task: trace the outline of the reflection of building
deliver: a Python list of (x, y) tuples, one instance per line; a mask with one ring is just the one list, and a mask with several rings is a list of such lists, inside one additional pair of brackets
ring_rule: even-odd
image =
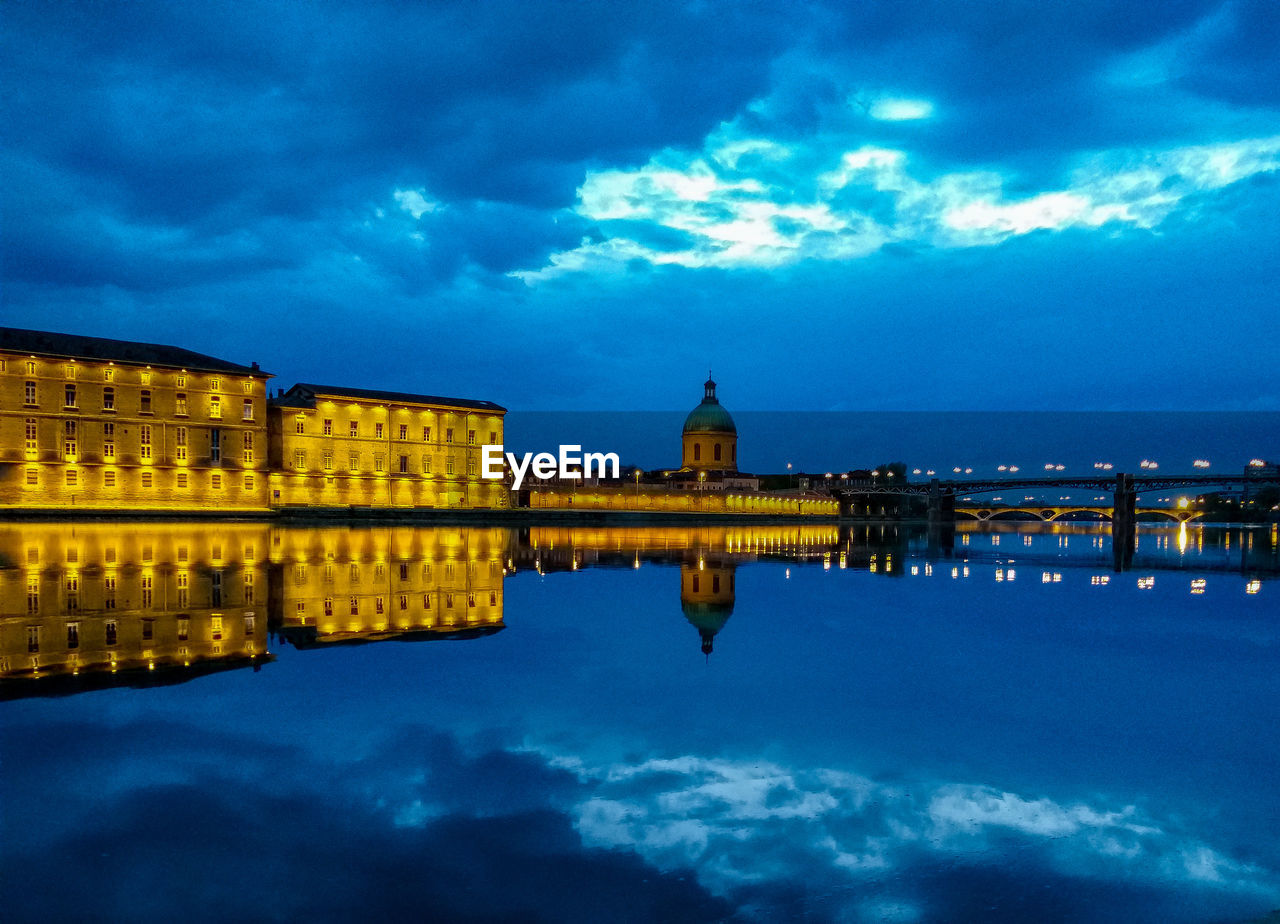
[(259, 370), (174, 347), (0, 327), (0, 507), (68, 507), (180, 509), (265, 510), (267, 505), (265, 385), (269, 375)]
[(682, 563), (681, 568), (681, 603), (684, 616), (698, 631), (702, 641), (701, 651), (708, 656), (713, 650), (713, 640), (732, 614), (735, 598), (735, 576), (736, 566), (731, 563), (709, 563), (700, 558), (697, 563)]
[(266, 597), (266, 527), (249, 524), (135, 524), (126, 532), (111, 524), (30, 524), (0, 529), (0, 688), (6, 696), (102, 685), (181, 681), (211, 670), (262, 663), (268, 660), (264, 608)]
[(271, 402), (271, 501), (274, 506), (375, 507), (506, 507), (506, 489), (503, 481), (481, 478), (481, 446), (502, 444), (505, 409), (491, 402), (306, 384), (299, 384)]
[(503, 629), (503, 581), (506, 571), (509, 532), (501, 529), (425, 529), (402, 527), (356, 530), (337, 528), (285, 529), (273, 531), (271, 625), (282, 638), (300, 648), (339, 643), (474, 637)]

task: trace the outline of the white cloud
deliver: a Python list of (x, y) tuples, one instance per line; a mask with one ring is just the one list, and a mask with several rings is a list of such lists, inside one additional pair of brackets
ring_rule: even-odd
[(889, 98), (879, 98), (868, 107), (868, 114), (875, 119), (885, 121), (906, 121), (926, 119), (932, 116), (934, 109), (933, 105), (930, 101), (921, 99)]
[[(551, 255), (546, 265), (512, 273), (531, 284), (571, 272), (606, 272), (637, 260), (657, 266), (774, 268), (806, 260), (852, 260), (896, 242), (951, 248), (992, 245), (1016, 235), (1067, 229), (1153, 228), (1194, 197), (1206, 195), (1248, 178), (1280, 169), (1280, 136), (1144, 151), (1107, 151), (1081, 157), (1060, 186), (1017, 196), (1007, 192), (1011, 178), (991, 170), (945, 172), (923, 179), (906, 151), (866, 144), (832, 152), (833, 139), (822, 137), (784, 144), (756, 136), (736, 137), (732, 122), (709, 137), (702, 153), (667, 151), (639, 168), (591, 172), (578, 191), (577, 213), (597, 224), (606, 237)], [(915, 100), (881, 100), (889, 110), (907, 114)], [(652, 227), (651, 236), (636, 228)]]
[(439, 207), (439, 203), (427, 197), (424, 189), (395, 189), (392, 196), (402, 210), (409, 213), (415, 220), (430, 212), (434, 211)]

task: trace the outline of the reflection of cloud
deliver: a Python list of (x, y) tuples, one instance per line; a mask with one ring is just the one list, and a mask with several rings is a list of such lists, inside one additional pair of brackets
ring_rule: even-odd
[[(1110, 808), (1033, 799), (975, 784), (888, 785), (841, 771), (790, 769), (777, 765), (684, 757), (629, 766), (575, 767), (591, 794), (576, 806), (577, 826), (589, 844), (632, 848), (658, 867), (691, 865), (712, 891), (729, 896), (761, 880), (845, 874), (857, 882), (906, 872), (932, 857), (933, 863), (1002, 863), (1002, 856), (1033, 857), (1056, 876), (1113, 879), (1177, 889), (1207, 886), (1260, 900), (1280, 897), (1275, 877), (1256, 865), (1233, 860), (1194, 837), (1144, 817), (1134, 805)], [(910, 919), (910, 901), (889, 919)]]
[[(209, 918), (493, 917), (613, 920), (807, 919), (812, 920), (1080, 920), (1105, 907), (1115, 920), (1188, 920), (1254, 914), (1279, 898), (1276, 877), (1136, 808), (1056, 802), (969, 784), (891, 784), (843, 771), (693, 756), (599, 765), (578, 756), (463, 742), (451, 734), (410, 727), (354, 759), (335, 759), (233, 733), (203, 735), (183, 725), (107, 728), (85, 725), (8, 729), (6, 803), (16, 807), (0, 850), (11, 863), (21, 856), (24, 882), (63, 882), (61, 889), (27, 889), (5, 908), (7, 920), (72, 919), (89, 909), (111, 917), (169, 921), (180, 909), (207, 908)], [(106, 786), (66, 787), (67, 767)], [(232, 869), (269, 871), (269, 876), (206, 874)], [(49, 798), (51, 788), (72, 792), (73, 799)]]
[[(905, 151), (865, 144), (840, 151), (840, 139), (821, 137), (785, 144), (754, 136), (739, 136), (736, 125), (727, 125), (706, 140), (705, 153), (666, 151), (637, 169), (592, 171), (578, 190), (577, 215), (598, 224), (604, 239), (584, 239), (577, 248), (552, 254), (546, 267), (513, 274), (530, 283), (564, 272), (618, 268), (634, 261), (690, 267), (774, 267), (806, 260), (844, 260), (865, 256), (893, 243), (922, 243), (942, 247), (982, 246), (1036, 231), (1112, 227), (1153, 228), (1193, 198), (1280, 168), (1280, 136), (1144, 151), (1110, 151), (1082, 158), (1060, 187), (1016, 196), (1007, 191), (1009, 177), (994, 171), (950, 172), (922, 179)], [(924, 101), (891, 99), (877, 101), (869, 111), (879, 119), (923, 118), (930, 109)], [(637, 225), (681, 232), (669, 248), (648, 243), (657, 235), (636, 235)]]

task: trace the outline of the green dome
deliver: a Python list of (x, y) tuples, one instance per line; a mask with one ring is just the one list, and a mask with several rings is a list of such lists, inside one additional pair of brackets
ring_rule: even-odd
[(720, 404), (715, 395), (716, 382), (709, 380), (705, 384), (705, 395), (703, 401), (689, 413), (683, 427), (683, 433), (711, 432), (736, 434), (736, 426), (730, 414)]

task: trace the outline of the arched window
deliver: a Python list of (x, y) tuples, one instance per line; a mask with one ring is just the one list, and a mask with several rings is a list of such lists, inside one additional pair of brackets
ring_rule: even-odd
[(696, 461), (700, 460), (701, 454), (701, 448), (700, 444), (695, 442), (694, 449), (694, 460)]
[(717, 442), (714, 445), (714, 459), (720, 462), (722, 453), (721, 444)]
[(713, 575), (713, 585), (712, 589), (714, 593), (719, 593), (720, 589), (720, 580), (718, 575)]
[(736, 443), (731, 444), (731, 461), (736, 462)]
[(696, 574), (692, 576), (692, 590), (695, 594), (699, 592), (699, 578)]

